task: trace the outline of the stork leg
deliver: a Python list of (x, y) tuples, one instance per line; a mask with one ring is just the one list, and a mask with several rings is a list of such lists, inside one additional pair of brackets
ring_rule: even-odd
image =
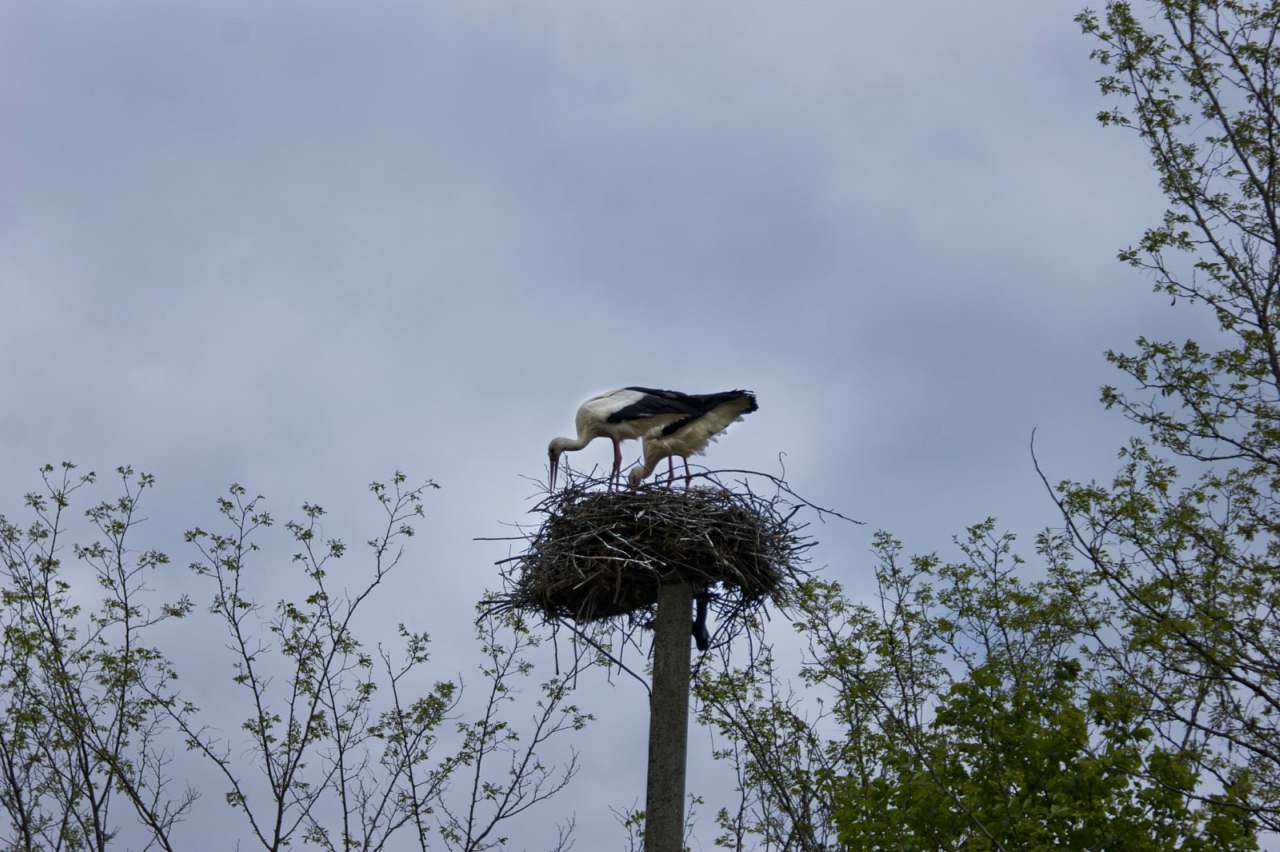
[(674, 479), (674, 469), (673, 460), (672, 456), (668, 456), (669, 474), (667, 482), (667, 487), (670, 488)]
[(691, 473), (689, 468), (687, 456), (683, 457), (685, 476), (685, 487), (686, 491), (689, 489), (691, 481)]
[(610, 490), (613, 490), (620, 480), (620, 475), (622, 459), (622, 453), (619, 439), (615, 436), (611, 436), (614, 450), (614, 459), (612, 471), (610, 479)]

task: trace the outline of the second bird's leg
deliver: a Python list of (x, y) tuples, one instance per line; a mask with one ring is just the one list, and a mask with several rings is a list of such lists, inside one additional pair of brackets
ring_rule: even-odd
[(668, 456), (669, 472), (667, 483), (668, 488), (670, 488), (674, 479), (674, 469), (673, 460), (672, 456)]
[(687, 456), (683, 457), (685, 476), (685, 487), (686, 491), (689, 489), (691, 481), (691, 473), (689, 468)]

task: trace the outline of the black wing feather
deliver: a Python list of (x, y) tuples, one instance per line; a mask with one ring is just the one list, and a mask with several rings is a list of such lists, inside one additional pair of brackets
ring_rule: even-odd
[(701, 409), (703, 413), (709, 412), (715, 407), (724, 403), (745, 398), (748, 402), (748, 406), (743, 413), (750, 413), (759, 409), (753, 391), (736, 389), (731, 391), (708, 394), (693, 395), (690, 397)]
[(692, 395), (691, 399), (702, 409), (697, 413), (668, 424), (661, 430), (662, 437), (667, 437), (681, 430), (723, 403), (740, 400), (745, 398), (748, 406), (743, 410), (743, 414), (751, 413), (759, 409), (754, 393), (750, 391), (740, 390), (733, 391), (700, 395)]
[(719, 405), (745, 397), (749, 404), (744, 413), (754, 412), (758, 408), (753, 392), (744, 390), (736, 390), (718, 393), (693, 395), (670, 390), (632, 386), (625, 389), (645, 394), (644, 398), (610, 415), (607, 422), (622, 422), (649, 417), (672, 414), (684, 416), (664, 427), (661, 433), (665, 436), (673, 434), (706, 414)]
[(625, 389), (635, 391), (645, 394), (642, 399), (613, 413), (607, 418), (607, 422), (615, 423), (669, 414), (699, 416), (705, 411), (692, 396), (675, 391), (663, 390), (638, 387), (629, 387)]
[(661, 434), (664, 437), (670, 436), (680, 430), (702, 417), (704, 413), (699, 413), (681, 419), (668, 424), (662, 429)]

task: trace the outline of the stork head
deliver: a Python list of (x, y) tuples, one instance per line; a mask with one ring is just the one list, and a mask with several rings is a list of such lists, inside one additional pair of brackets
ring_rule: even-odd
[(561, 438), (555, 438), (550, 443), (548, 448), (549, 464), (549, 488), (554, 491), (560, 457), (568, 444), (572, 443), (569, 439)]
[(629, 487), (633, 489), (637, 487), (644, 478), (645, 473), (643, 467), (638, 466), (632, 468), (628, 475), (628, 481)]

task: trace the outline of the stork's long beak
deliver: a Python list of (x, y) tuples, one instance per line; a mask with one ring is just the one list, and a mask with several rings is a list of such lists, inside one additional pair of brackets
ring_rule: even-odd
[(554, 492), (557, 475), (559, 459), (559, 455), (552, 455), (550, 458), (550, 466), (549, 489)]

